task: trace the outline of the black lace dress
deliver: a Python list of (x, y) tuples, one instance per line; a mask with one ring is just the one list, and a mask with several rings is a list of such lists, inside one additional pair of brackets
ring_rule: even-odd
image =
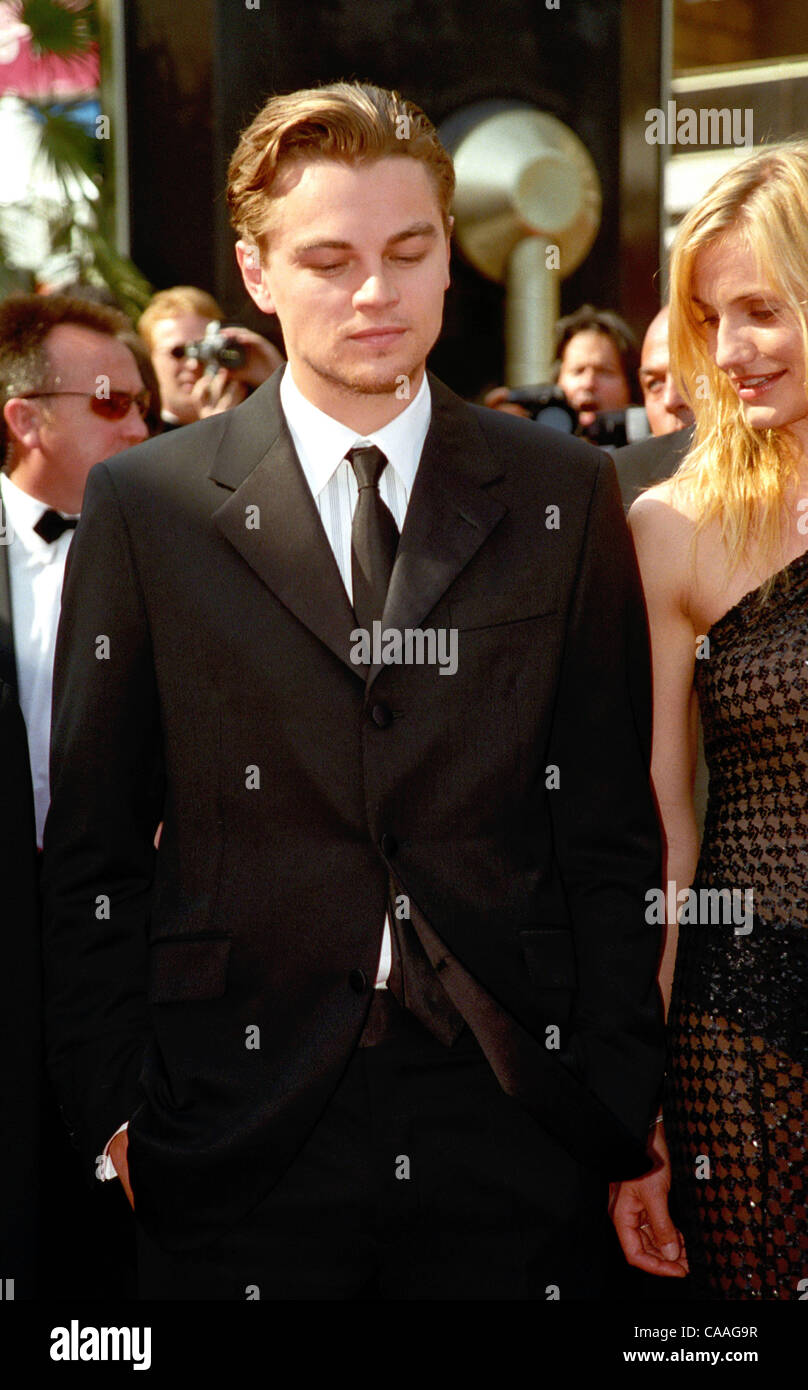
[[(684, 1233), (696, 1296), (711, 1299), (800, 1300), (808, 1291), (808, 745), (808, 550), (778, 574), (774, 592), (761, 604), (759, 590), (744, 597), (709, 629), (710, 653), (697, 661), (696, 679), (710, 780), (706, 822), (689, 917), (698, 910), (699, 924), (681, 925), (669, 1025), (671, 1057), (664, 1106), (666, 1134), (671, 1151), (676, 1215)], [(751, 931), (744, 909), (752, 889)], [(730, 889), (721, 900), (703, 890)]]

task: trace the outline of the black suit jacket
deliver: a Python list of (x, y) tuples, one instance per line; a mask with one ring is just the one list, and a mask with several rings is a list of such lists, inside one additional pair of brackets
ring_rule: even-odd
[(356, 667), (351, 658), (353, 614), (280, 409), (278, 374), (239, 408), (127, 452), (92, 470), (68, 566), (56, 660), (51, 802), (44, 871), (50, 1064), (66, 1110), (90, 1158), (130, 1115), (130, 1166), (139, 1215), (167, 1246), (199, 1244), (255, 1204), (285, 1169), (332, 1093), (363, 1029), (379, 955), (390, 874), (455, 958), (534, 1042), (572, 1112), (591, 1101), (592, 1154), (604, 1114), (622, 1137), (598, 1162), (607, 1169), (626, 1163), (626, 1135), (639, 1152), (661, 1072), (661, 1041), (655, 975), (659, 933), (645, 922), (645, 891), (659, 882), (659, 836), (647, 778), (650, 702), (644, 609), (611, 463), (588, 445), (505, 415), (466, 405), (432, 378), (433, 416), (407, 512), (384, 616), (384, 627), (457, 628), (460, 666), (452, 677), (429, 665)]
[(3, 948), (2, 997), (0, 1001), (0, 1249), (3, 1265), (2, 1277), (15, 1280), (14, 1296), (18, 1299), (33, 1297), (37, 1291), (38, 1270), (40, 1145), (42, 1065), (40, 964), (34, 811), (25, 724), (12, 690), (0, 681), (0, 870), (2, 874), (4, 943)]
[(16, 694), (18, 688), (11, 603), (8, 534), (6, 528), (5, 510), (0, 499), (0, 563), (0, 678)]
[(626, 513), (639, 494), (647, 488), (669, 477), (676, 470), (692, 443), (693, 431), (692, 427), (661, 436), (651, 437), (617, 449), (613, 455), (624, 506)]

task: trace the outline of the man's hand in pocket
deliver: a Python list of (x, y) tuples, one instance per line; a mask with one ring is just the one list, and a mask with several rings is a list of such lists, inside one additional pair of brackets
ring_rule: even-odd
[(134, 1198), (129, 1179), (128, 1160), (128, 1135), (126, 1131), (122, 1131), (114, 1136), (110, 1143), (108, 1152), (122, 1184), (125, 1194), (130, 1205), (134, 1211)]

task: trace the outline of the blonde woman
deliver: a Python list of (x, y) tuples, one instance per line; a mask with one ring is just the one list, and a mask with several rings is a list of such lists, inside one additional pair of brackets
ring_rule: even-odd
[[(630, 514), (651, 623), (655, 704), (652, 772), (666, 839), (669, 927), (661, 978), (669, 1010), (670, 1058), (662, 1114), (652, 1140), (659, 1166), (650, 1176), (621, 1186), (613, 1213), (628, 1261), (652, 1273), (681, 1276), (690, 1268), (696, 1295), (716, 1299), (800, 1299), (808, 1288), (808, 1139), (808, 582), (808, 141), (794, 142), (758, 153), (723, 176), (685, 219), (677, 235), (671, 262), (671, 344), (673, 363), (696, 415), (695, 442), (675, 476), (639, 497)], [(700, 851), (692, 802), (697, 699), (703, 720), (711, 787)], [(666, 1206), (671, 1173), (681, 1233), (673, 1226)]]

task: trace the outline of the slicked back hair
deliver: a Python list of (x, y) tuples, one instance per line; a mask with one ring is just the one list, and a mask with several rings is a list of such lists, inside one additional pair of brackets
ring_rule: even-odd
[(270, 98), (243, 133), (229, 165), (227, 199), (232, 223), (239, 237), (259, 247), (271, 226), (271, 203), (275, 181), (282, 166), (296, 159), (331, 159), (353, 164), (394, 156), (408, 156), (424, 163), (432, 181), (446, 230), (456, 181), (451, 159), (439, 140), (435, 127), (419, 107), (399, 94), (370, 84), (341, 82)]

